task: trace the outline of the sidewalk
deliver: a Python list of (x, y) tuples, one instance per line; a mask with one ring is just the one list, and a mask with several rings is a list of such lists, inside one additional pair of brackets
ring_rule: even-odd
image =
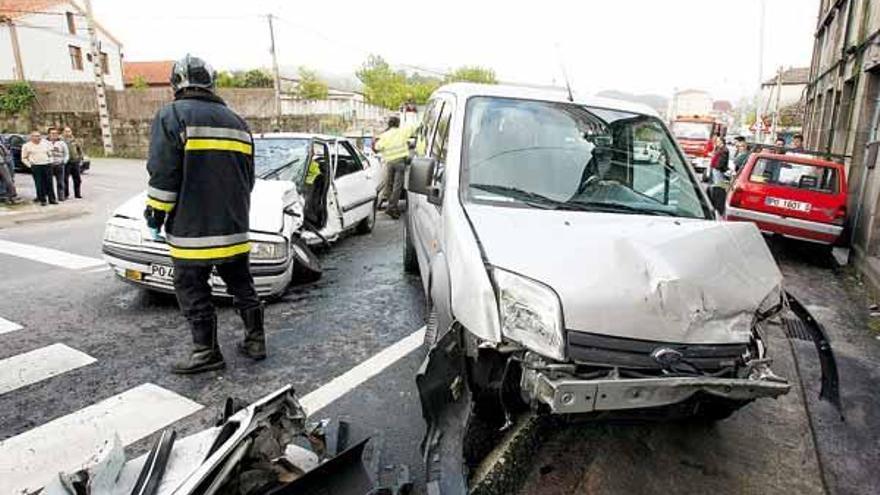
[[(15, 184), (19, 197), (24, 201), (17, 205), (0, 205), (0, 229), (8, 228), (19, 224), (57, 220), (78, 217), (89, 213), (92, 202), (87, 199), (71, 199), (55, 205), (42, 206), (31, 201), (36, 197), (33, 180), (30, 174), (17, 173), (15, 177)], [(88, 180), (88, 174), (83, 180)]]

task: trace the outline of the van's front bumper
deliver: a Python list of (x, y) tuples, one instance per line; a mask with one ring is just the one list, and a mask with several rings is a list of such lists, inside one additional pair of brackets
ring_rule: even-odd
[(785, 380), (769, 373), (755, 374), (749, 378), (719, 378), (708, 376), (676, 377), (622, 378), (581, 379), (575, 377), (551, 376), (543, 371), (526, 368), (522, 371), (521, 390), (530, 400), (545, 404), (553, 414), (573, 414), (606, 411), (649, 408), (682, 403), (699, 392), (734, 400), (748, 400), (765, 397), (775, 397), (788, 393), (791, 385)]

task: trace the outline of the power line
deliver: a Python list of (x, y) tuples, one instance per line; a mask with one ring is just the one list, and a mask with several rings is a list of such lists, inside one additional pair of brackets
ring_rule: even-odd
[(53, 12), (45, 11), (27, 10), (21, 9), (3, 8), (2, 11), (7, 12), (21, 13), (32, 14), (51, 15), (66, 16), (69, 14), (76, 16), (85, 18), (85, 15), (77, 12)]

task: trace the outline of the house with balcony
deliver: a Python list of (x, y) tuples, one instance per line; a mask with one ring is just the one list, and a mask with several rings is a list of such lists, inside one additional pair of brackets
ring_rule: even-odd
[(98, 43), (98, 54), (94, 58), (91, 53), (86, 12), (80, 5), (71, 0), (0, 0), (0, 81), (11, 81), (22, 80), (36, 82), (75, 83), (90, 83), (94, 81), (94, 66), (99, 64), (107, 87), (122, 90), (123, 86), (122, 43), (96, 20), (95, 26)]

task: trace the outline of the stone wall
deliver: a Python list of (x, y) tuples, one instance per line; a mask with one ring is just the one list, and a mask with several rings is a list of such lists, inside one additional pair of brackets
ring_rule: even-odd
[[(35, 128), (44, 132), (50, 126), (70, 126), (83, 141), (88, 152), (97, 156), (102, 150), (96, 100), (93, 87), (87, 84), (32, 83), (37, 95), (33, 108), (29, 112), (19, 115), (0, 115), (0, 130), (25, 133)], [(350, 129), (382, 131), (382, 122), (378, 120), (351, 120), (339, 115), (283, 115), (279, 126), (274, 125), (274, 94), (272, 89), (256, 89), (224, 88), (217, 91), (230, 107), (246, 119), (254, 133), (278, 130), (289, 132), (317, 132), (340, 135)], [(118, 91), (108, 91), (108, 106), (110, 111), (115, 156), (144, 158), (147, 153), (151, 122), (157, 110), (173, 98), (170, 88), (147, 88)]]

